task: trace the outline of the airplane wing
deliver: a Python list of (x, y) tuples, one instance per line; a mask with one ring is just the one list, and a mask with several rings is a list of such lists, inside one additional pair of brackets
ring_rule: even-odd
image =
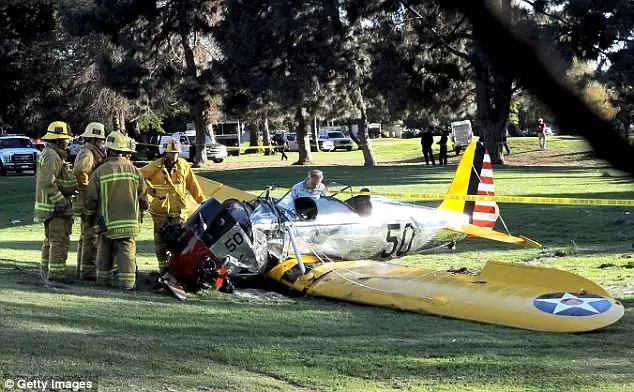
[(257, 196), (253, 194), (224, 184), (198, 175), (196, 175), (198, 181), (204, 194), (207, 198), (212, 197), (222, 203), (224, 201), (228, 199), (236, 199), (242, 201), (249, 201), (254, 200)]
[(597, 284), (573, 273), (542, 267), (489, 261), (478, 275), (474, 276), (364, 260), (323, 264), (302, 275), (297, 272), (297, 260), (289, 259), (273, 268), (266, 276), (298, 291), (315, 296), (426, 314), (430, 314), (532, 330), (566, 333), (575, 333), (591, 331), (609, 326), (619, 320), (625, 314), (623, 305)]
[(512, 244), (542, 248), (543, 246), (539, 243), (521, 235), (517, 237), (472, 224), (467, 224), (458, 229), (451, 229), (458, 232), (478, 237), (492, 240)]

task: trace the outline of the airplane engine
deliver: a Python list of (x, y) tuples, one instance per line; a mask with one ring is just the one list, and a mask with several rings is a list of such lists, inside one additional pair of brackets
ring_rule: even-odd
[[(219, 277), (231, 285), (227, 278), (245, 278), (262, 275), (268, 262), (268, 254), (265, 241), (263, 246), (254, 246), (251, 216), (254, 210), (251, 204), (230, 199), (220, 203), (211, 197), (197, 209), (183, 225), (166, 224), (161, 231), (169, 253), (168, 264), (169, 272), (191, 292), (215, 283)], [(262, 233), (258, 232), (257, 238), (261, 238)]]

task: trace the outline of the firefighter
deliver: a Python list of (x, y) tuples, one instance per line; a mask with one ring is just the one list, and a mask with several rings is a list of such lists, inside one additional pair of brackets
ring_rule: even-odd
[(81, 218), (81, 234), (78, 245), (77, 252), (77, 271), (81, 280), (96, 280), (96, 268), (95, 261), (97, 249), (97, 243), (98, 235), (94, 230), (84, 213), (84, 194), (89, 182), (90, 175), (105, 159), (104, 145), (105, 139), (105, 128), (103, 124), (96, 122), (92, 122), (86, 126), (84, 133), (80, 136), (84, 138), (85, 143), (75, 160), (73, 170), (78, 182), (79, 193), (73, 204), (74, 216)]
[(136, 237), (139, 235), (143, 212), (148, 208), (146, 188), (142, 173), (132, 163), (129, 158), (135, 147), (134, 142), (117, 130), (107, 136), (105, 146), (108, 152), (106, 161), (91, 174), (84, 200), (84, 212), (90, 224), (97, 226), (100, 234), (98, 244), (96, 281), (98, 285), (111, 285), (114, 277), (113, 266), (116, 259), (118, 284), (120, 288), (131, 290), (135, 289), (136, 277)]
[(68, 125), (61, 121), (55, 121), (48, 126), (47, 132), (42, 139), (46, 142), (45, 149), (39, 159), (36, 180), (36, 189), (34, 215), (34, 222), (43, 223), (45, 236), (41, 252), (41, 275), (45, 284), (56, 282), (69, 283), (73, 280), (66, 275), (66, 260), (67, 260), (73, 221), (72, 198), (77, 190), (77, 181), (69, 165), (65, 162), (71, 137)]
[(205, 200), (202, 190), (189, 164), (178, 156), (181, 151), (181, 145), (179, 141), (170, 137), (163, 146), (165, 156), (145, 166), (142, 170), (143, 174), (149, 185), (149, 193), (153, 198), (149, 210), (153, 219), (155, 250), (158, 262), (159, 272), (165, 269), (167, 265), (167, 251), (160, 231), (163, 224), (182, 224), (187, 214), (187, 191), (197, 203), (201, 203)]

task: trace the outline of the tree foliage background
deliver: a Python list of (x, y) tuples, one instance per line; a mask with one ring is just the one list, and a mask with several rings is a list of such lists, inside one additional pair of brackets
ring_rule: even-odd
[[(163, 119), (183, 117), (196, 123), (197, 143), (204, 143), (206, 133), (213, 136), (213, 124), (221, 115), (238, 117), (254, 125), (268, 142), (268, 123), (286, 123), (301, 134), (302, 149), (298, 163), (311, 162), (310, 137), (319, 121), (331, 120), (359, 126), (366, 165), (376, 164), (365, 127), (368, 121), (403, 121), (423, 128), (470, 117), (496, 163), (505, 160), (499, 145), (501, 133), (510, 124), (517, 124), (516, 130), (534, 128), (537, 116), (557, 124), (558, 118), (527, 89), (523, 80), (491, 56), (485, 30), (473, 24), (466, 5), (457, 1), (403, 0), (322, 0), (309, 2), (294, 0), (249, 1), (241, 0), (57, 0), (6, 1), (0, 9), (0, 117), (5, 128), (40, 135), (48, 122), (62, 118), (77, 132), (89, 121), (100, 120), (111, 129), (121, 129), (133, 133), (161, 129)], [(491, 0), (485, 3), (496, 11), (498, 19), (543, 47), (544, 60), (591, 108), (625, 132), (634, 121), (634, 43), (634, 4), (627, 0)]]

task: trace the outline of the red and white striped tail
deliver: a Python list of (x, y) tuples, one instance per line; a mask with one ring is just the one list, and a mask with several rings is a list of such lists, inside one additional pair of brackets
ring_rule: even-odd
[[(493, 229), (499, 216), (499, 209), (497, 203), (493, 201), (476, 201), (474, 208), (472, 220), (472, 224), (489, 229)], [(491, 196), (495, 196), (493, 172), (491, 160), (488, 152), (485, 152), (480, 173), (478, 173), (480, 180), (478, 184), (477, 194), (480, 195)]]

